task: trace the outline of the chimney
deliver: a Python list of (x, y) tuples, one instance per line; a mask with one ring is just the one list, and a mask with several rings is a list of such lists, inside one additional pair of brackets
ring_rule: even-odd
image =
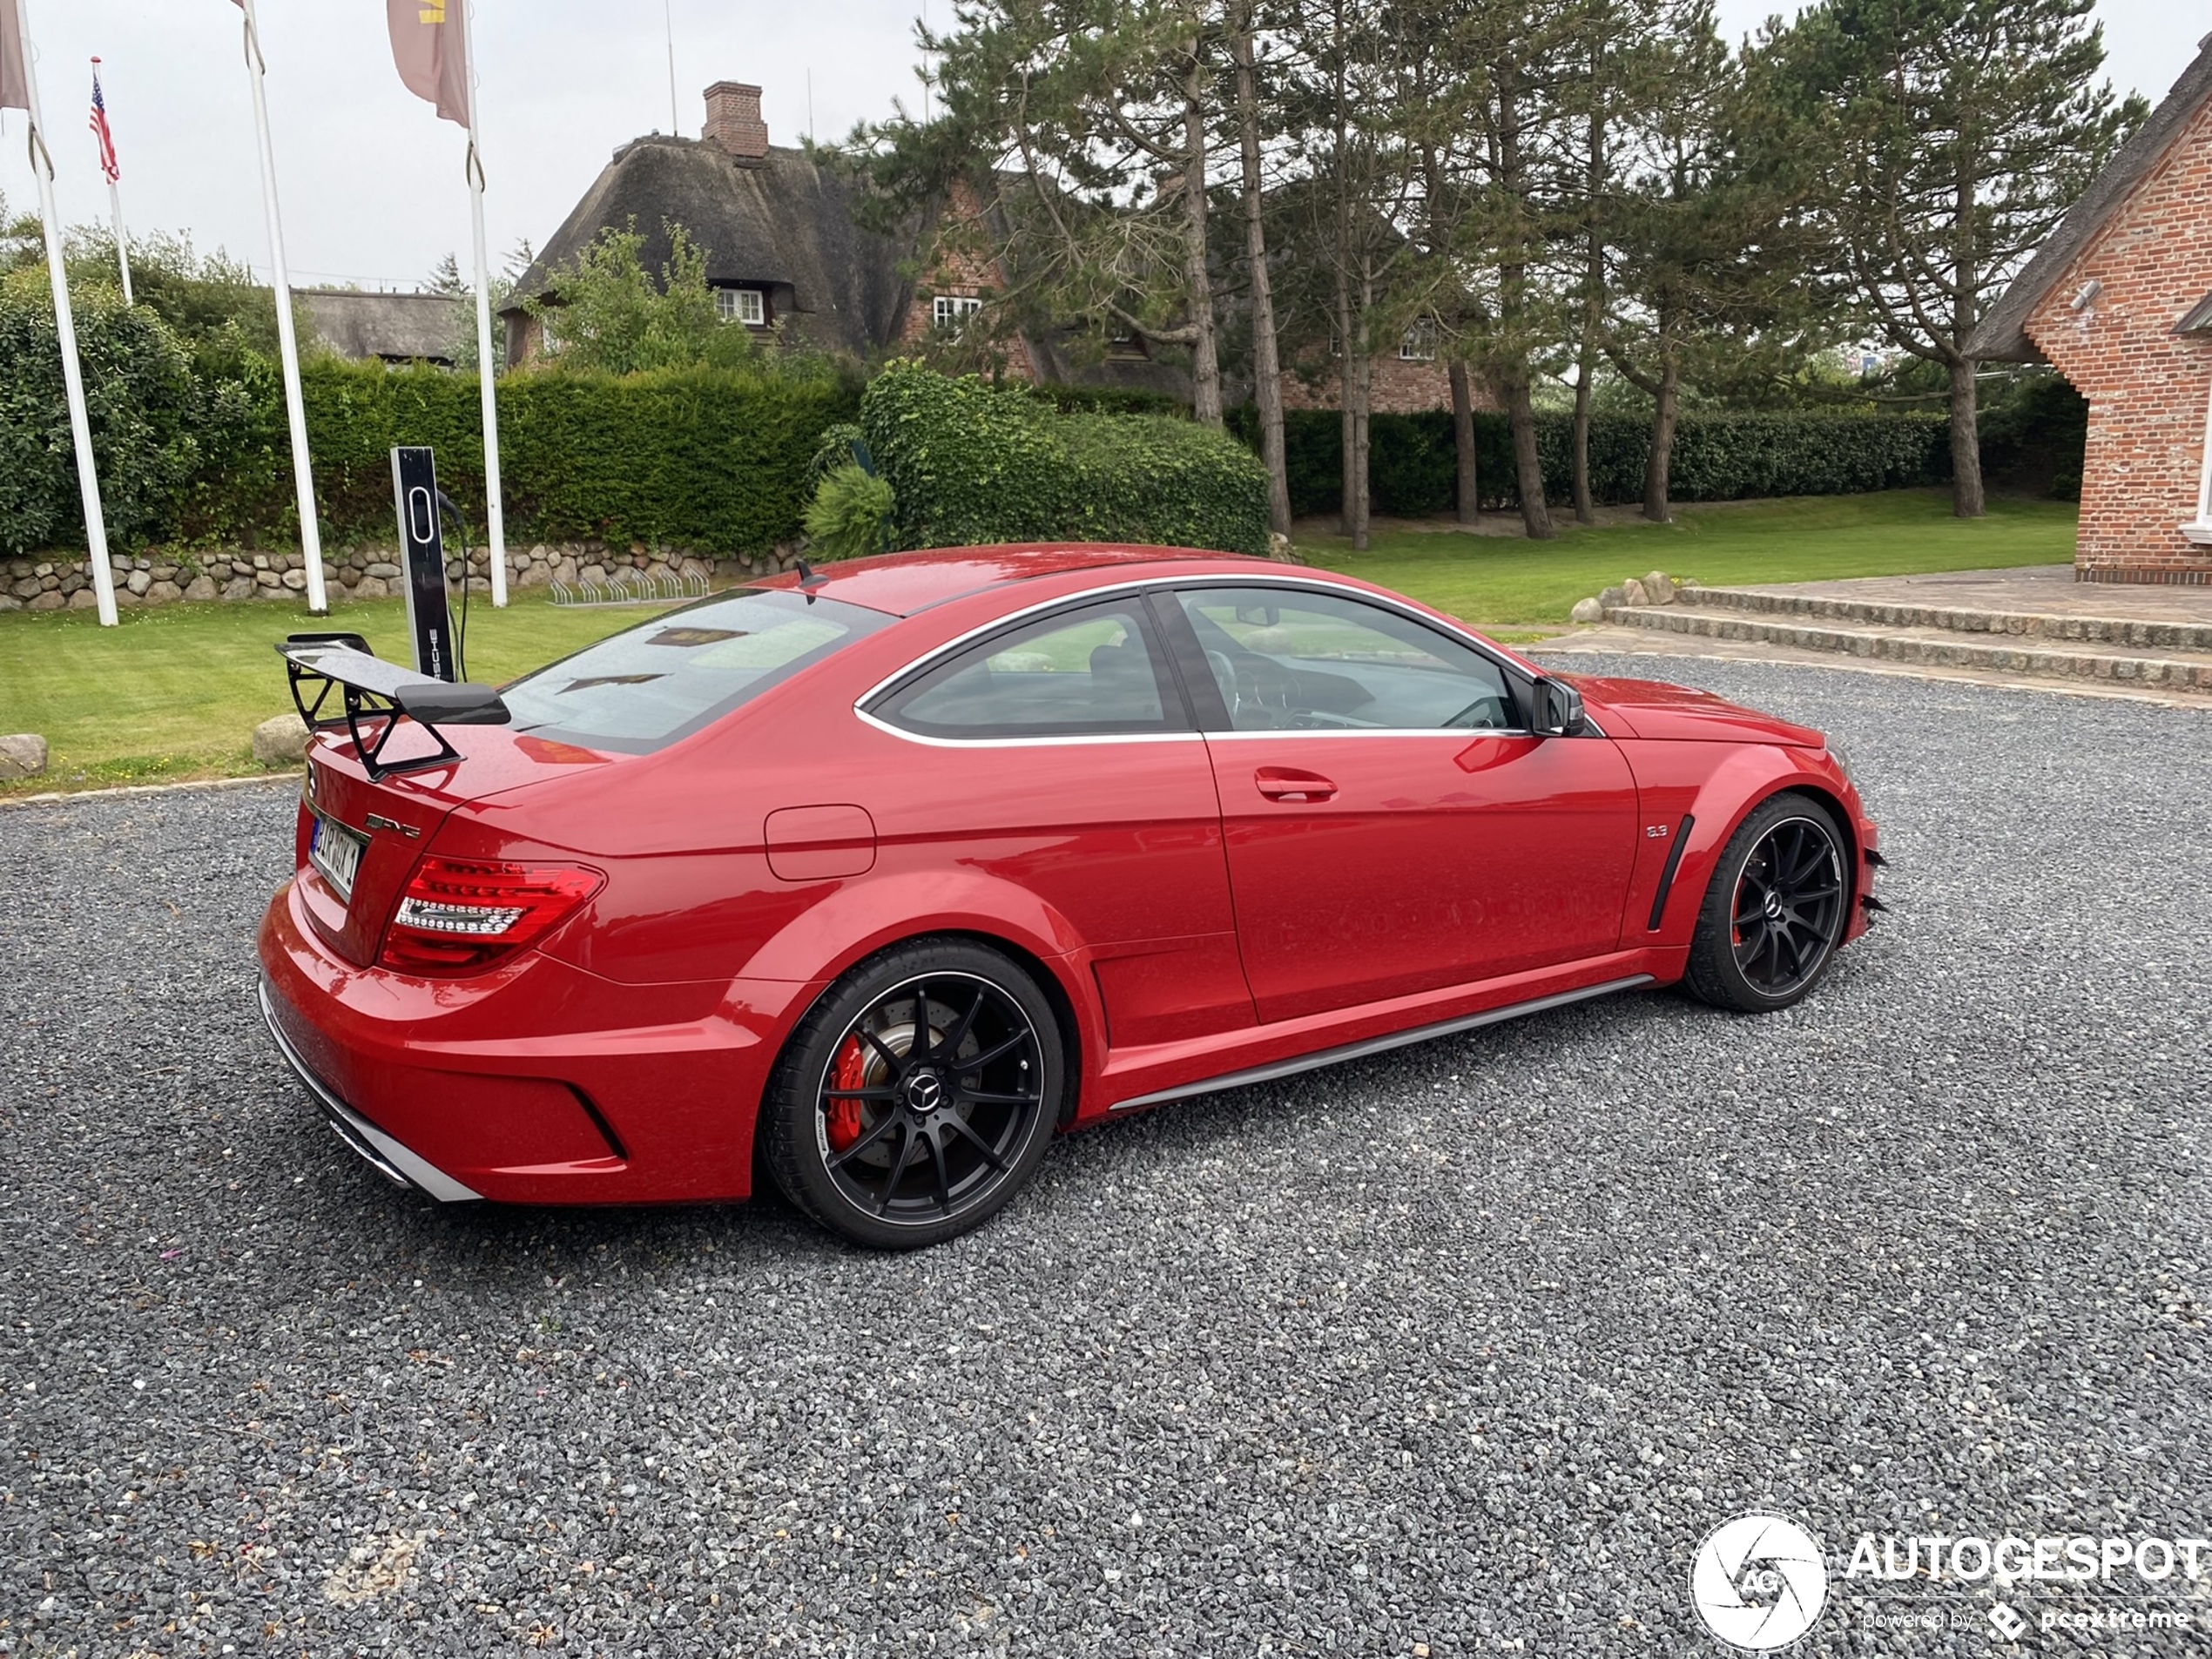
[(709, 86), (704, 92), (706, 117), (703, 137), (707, 142), (718, 145), (743, 164), (759, 165), (765, 160), (768, 146), (768, 132), (761, 114), (761, 89), (757, 85), (722, 81)]

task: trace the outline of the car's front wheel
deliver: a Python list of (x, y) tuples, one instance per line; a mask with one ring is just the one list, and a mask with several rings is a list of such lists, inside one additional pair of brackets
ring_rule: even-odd
[(1708, 885), (1689, 957), (1684, 982), (1703, 1001), (1743, 1012), (1768, 1012), (1791, 1006), (1807, 994), (1826, 968), (1844, 934), (1850, 897), (1845, 838), (1830, 810), (1807, 795), (1784, 792), (1760, 804), (1730, 838)]
[(760, 1134), (765, 1164), (779, 1188), (799, 1208), (844, 1238), (868, 1246), (904, 1250), (941, 1241), (974, 1228), (1001, 1208), (1033, 1172), (1051, 1138), (1066, 1085), (1062, 1039), (1050, 1005), (1032, 977), (1003, 954), (963, 940), (922, 940), (887, 951), (849, 971), (824, 994), (792, 1035), (764, 1101)]

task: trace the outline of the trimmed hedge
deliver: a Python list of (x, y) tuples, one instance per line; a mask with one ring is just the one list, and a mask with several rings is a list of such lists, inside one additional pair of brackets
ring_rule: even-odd
[(1266, 477), (1257, 458), (1230, 435), (1181, 420), (1144, 415), (1062, 415), (1026, 388), (994, 387), (975, 375), (952, 380), (909, 361), (888, 364), (861, 398), (860, 423), (877, 467), (896, 494), (895, 528), (900, 545), (907, 548), (1050, 540), (1134, 542), (1264, 554), (1267, 548)]
[[(718, 554), (761, 553), (795, 537), (806, 500), (806, 469), (825, 428), (853, 414), (854, 388), (831, 376), (794, 376), (767, 368), (683, 369), (620, 376), (545, 372), (504, 376), (498, 384), (503, 488), (509, 539), (664, 544)], [(475, 376), (421, 368), (388, 372), (380, 366), (319, 361), (302, 376), (324, 522), (339, 539), (391, 535), (389, 448), (398, 443), (428, 443), (436, 448), (441, 484), (480, 523), (484, 494), (479, 395)]]
[(1032, 394), (1045, 400), (1063, 414), (1152, 415), (1186, 420), (1192, 418), (1189, 401), (1167, 394), (1129, 388), (1046, 382), (1033, 386)]
[[(806, 469), (825, 429), (857, 412), (858, 377), (771, 362), (733, 369), (680, 368), (620, 377), (544, 370), (503, 376), (497, 384), (507, 529), (509, 543), (593, 541), (671, 546), (712, 555), (761, 554), (796, 539), (812, 485)], [(150, 542), (296, 546), (298, 527), (281, 385), (273, 366), (252, 352), (206, 354), (188, 364), (181, 347), (138, 353), (159, 373), (118, 357), (128, 330), (87, 306), (88, 377), (105, 388), (94, 407), (110, 523), (119, 550)], [(395, 534), (388, 454), (395, 443), (434, 446), (442, 484), (482, 536), (484, 488), (478, 384), (473, 374), (314, 357), (303, 365), (302, 386), (323, 536), (334, 544), (390, 541)], [(14, 337), (0, 326), (0, 549), (84, 543), (54, 349), (8, 351)]]
[[(1800, 414), (1684, 414), (1678, 425), (1670, 476), (1670, 496), (1684, 502), (1862, 492), (1944, 482), (1950, 476), (1946, 426), (1941, 415)], [(1448, 412), (1371, 416), (1370, 481), (1376, 513), (1410, 517), (1451, 513), (1455, 504), (1455, 452)], [(1335, 410), (1299, 410), (1285, 415), (1286, 469), (1293, 512), (1301, 516), (1336, 512), (1341, 502), (1341, 425)], [(1636, 415), (1600, 414), (1591, 420), (1590, 459), (1593, 495), (1601, 504), (1641, 502), (1650, 421)], [(1518, 506), (1508, 420), (1501, 410), (1475, 414), (1479, 487), (1486, 509)], [(1556, 502), (1570, 497), (1571, 417), (1543, 412), (1536, 420), (1548, 499)], [(1257, 413), (1246, 407), (1231, 412), (1230, 428), (1257, 448)]]

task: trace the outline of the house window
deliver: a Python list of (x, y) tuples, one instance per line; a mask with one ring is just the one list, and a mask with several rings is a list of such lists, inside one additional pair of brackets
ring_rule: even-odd
[(1401, 360), (1419, 361), (1433, 361), (1437, 354), (1436, 326), (1433, 319), (1424, 318), (1417, 320), (1406, 328), (1401, 339), (1398, 354)]
[(751, 288), (720, 288), (716, 291), (717, 314), (722, 321), (735, 321), (755, 327), (765, 326), (765, 297), (761, 290)]
[(956, 332), (964, 319), (980, 311), (983, 302), (979, 297), (941, 294), (933, 298), (933, 325), (941, 331)]

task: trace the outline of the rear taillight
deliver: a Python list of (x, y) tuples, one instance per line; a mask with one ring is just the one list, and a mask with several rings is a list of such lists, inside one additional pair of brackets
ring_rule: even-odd
[(385, 967), (415, 974), (454, 974), (477, 971), (546, 934), (599, 890), (605, 879), (597, 871), (583, 867), (447, 859), (427, 855), (415, 871), (386, 934), (381, 960)]

